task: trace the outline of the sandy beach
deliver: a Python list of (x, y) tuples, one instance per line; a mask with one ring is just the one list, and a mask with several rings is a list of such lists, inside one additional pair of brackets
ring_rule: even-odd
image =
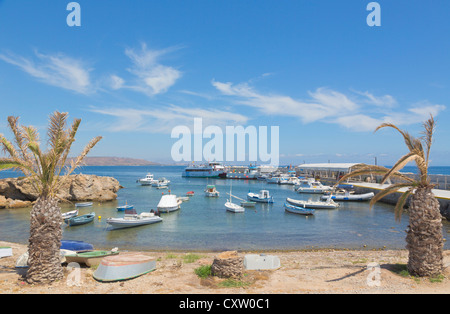
[[(401, 250), (335, 250), (272, 252), (265, 253), (280, 257), (281, 266), (278, 270), (245, 271), (244, 277), (238, 281), (231, 281), (214, 277), (200, 279), (193, 270), (203, 265), (211, 265), (218, 252), (146, 252), (157, 259), (157, 270), (129, 281), (110, 283), (101, 283), (92, 278), (93, 268), (81, 267), (81, 285), (69, 285), (67, 279), (69, 272), (66, 268), (64, 279), (49, 286), (30, 285), (25, 282), (15, 267), (16, 259), (28, 249), (25, 245), (4, 242), (0, 242), (0, 246), (10, 246), (13, 250), (13, 257), (0, 258), (0, 294), (154, 294), (437, 294), (450, 294), (450, 251), (444, 251), (444, 264), (446, 268), (442, 277), (431, 280), (427, 278), (416, 278), (400, 273), (407, 261), (407, 250)], [(370, 263), (378, 264), (379, 268), (367, 268)], [(249, 252), (238, 252), (241, 257)], [(379, 270), (378, 277), (373, 275)]]

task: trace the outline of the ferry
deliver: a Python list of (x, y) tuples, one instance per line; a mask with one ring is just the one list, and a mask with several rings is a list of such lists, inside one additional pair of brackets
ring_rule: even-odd
[(231, 179), (235, 179), (256, 180), (259, 176), (260, 174), (257, 167), (252, 166), (248, 167), (244, 166), (234, 166), (227, 168), (226, 174), (220, 176), (223, 178)]
[(225, 173), (225, 168), (221, 163), (215, 162), (209, 162), (208, 164), (200, 165), (193, 165), (186, 167), (182, 175), (183, 177), (196, 178), (218, 178), (221, 174)]

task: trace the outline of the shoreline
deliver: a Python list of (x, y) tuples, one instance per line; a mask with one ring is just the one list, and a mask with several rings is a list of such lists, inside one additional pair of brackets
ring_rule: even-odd
[[(328, 249), (285, 251), (271, 251), (269, 254), (279, 256), (282, 265), (278, 270), (252, 271), (245, 271), (245, 275), (238, 286), (224, 285), (225, 280), (216, 277), (200, 278), (193, 272), (198, 267), (212, 264), (214, 257), (220, 252), (178, 251), (173, 250), (159, 251), (140, 251), (151, 255), (157, 259), (157, 268), (152, 272), (131, 280), (111, 283), (101, 283), (92, 278), (94, 269), (82, 266), (81, 271), (82, 285), (68, 286), (68, 268), (64, 266), (64, 279), (49, 286), (31, 285), (25, 283), (14, 267), (16, 259), (28, 249), (26, 245), (0, 241), (0, 246), (10, 246), (13, 250), (13, 257), (0, 258), (0, 294), (32, 294), (36, 293), (53, 294), (106, 294), (125, 293), (156, 294), (352, 294), (387, 294), (450, 293), (450, 250), (444, 251), (444, 263), (446, 267), (442, 276), (433, 282), (428, 278), (416, 278), (405, 276), (399, 271), (407, 262), (408, 252), (404, 250), (369, 250), (343, 250)], [(367, 268), (371, 262), (379, 265), (380, 284), (372, 287), (368, 283), (373, 269)], [(239, 256), (256, 253), (254, 251), (238, 251)]]

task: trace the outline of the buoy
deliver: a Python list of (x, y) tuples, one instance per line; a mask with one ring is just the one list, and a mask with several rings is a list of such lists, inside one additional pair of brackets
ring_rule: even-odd
[(101, 220), (102, 217), (100, 216), (98, 216), (98, 220)]

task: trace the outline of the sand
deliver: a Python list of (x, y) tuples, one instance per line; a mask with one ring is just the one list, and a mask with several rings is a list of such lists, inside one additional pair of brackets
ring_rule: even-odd
[[(415, 278), (403, 275), (399, 272), (407, 262), (407, 250), (335, 250), (271, 252), (265, 254), (279, 256), (282, 265), (278, 270), (246, 271), (242, 280), (233, 282), (214, 277), (201, 279), (193, 271), (203, 265), (211, 265), (218, 252), (146, 252), (157, 259), (157, 270), (129, 281), (110, 283), (101, 283), (92, 278), (94, 269), (82, 267), (79, 285), (72, 285), (73, 281), (69, 280), (71, 271), (66, 266), (64, 279), (50, 285), (30, 285), (25, 282), (15, 267), (16, 259), (27, 250), (25, 245), (4, 242), (0, 242), (0, 246), (10, 246), (13, 250), (13, 257), (0, 258), (0, 294), (150, 294), (423, 294), (450, 293), (450, 251), (444, 251), (444, 265), (447, 266), (442, 276), (433, 281), (428, 278)], [(238, 252), (240, 256), (256, 252)], [(367, 268), (370, 263), (380, 267)]]

